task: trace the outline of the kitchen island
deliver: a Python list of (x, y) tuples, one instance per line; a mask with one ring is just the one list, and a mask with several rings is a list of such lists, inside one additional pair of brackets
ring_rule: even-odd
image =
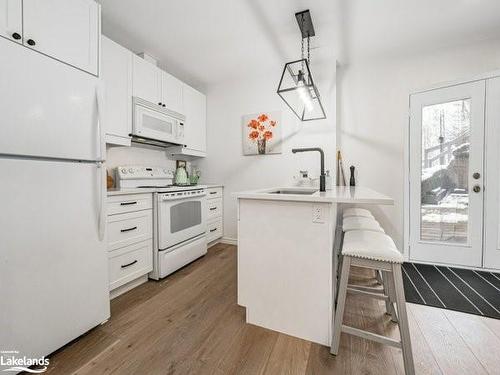
[(236, 193), (238, 201), (238, 304), (246, 308), (246, 322), (325, 345), (330, 345), (332, 324), (332, 312), (336, 283), (336, 258), (335, 253), (337, 220), (340, 204), (393, 204), (393, 199), (365, 187), (337, 187), (322, 193), (315, 189), (293, 188), (279, 188), (274, 188)]

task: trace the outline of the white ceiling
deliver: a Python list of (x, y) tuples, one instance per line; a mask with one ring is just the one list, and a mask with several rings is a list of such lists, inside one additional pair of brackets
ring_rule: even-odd
[(216, 0), (101, 0), (104, 34), (136, 52), (147, 52), (159, 60), (162, 67), (182, 79), (202, 89), (211, 84), (247, 75), (264, 74), (289, 61), (300, 57), (300, 34), (293, 13), (310, 8), (317, 36), (312, 41), (312, 60), (313, 72), (317, 75), (330, 68), (335, 58), (342, 63), (353, 62), (363, 59), (430, 52), (441, 48), (473, 43), (485, 39), (500, 38), (500, 0)]

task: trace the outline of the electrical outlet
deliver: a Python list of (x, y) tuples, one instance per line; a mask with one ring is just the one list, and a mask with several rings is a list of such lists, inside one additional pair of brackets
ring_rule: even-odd
[(313, 205), (312, 210), (312, 222), (315, 223), (324, 223), (324, 218), (323, 207), (319, 205)]

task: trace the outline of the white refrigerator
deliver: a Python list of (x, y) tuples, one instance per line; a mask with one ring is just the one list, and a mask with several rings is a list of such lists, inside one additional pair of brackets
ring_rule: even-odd
[(36, 358), (49, 354), (110, 317), (106, 245), (104, 240), (105, 220), (105, 180), (103, 131), (99, 113), (102, 108), (99, 80), (93, 76), (11, 42), (0, 37), (0, 315), (0, 351), (16, 352), (18, 357)]

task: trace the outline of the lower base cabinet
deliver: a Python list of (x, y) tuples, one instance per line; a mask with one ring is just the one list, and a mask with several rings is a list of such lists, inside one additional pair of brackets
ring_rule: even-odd
[(152, 194), (136, 194), (132, 195), (120, 195), (108, 197), (107, 238), (109, 281), (109, 290), (114, 297), (130, 289), (126, 286), (141, 278), (147, 279), (147, 274), (153, 270), (153, 260), (152, 256), (153, 242), (152, 222), (153, 218), (152, 207)]
[(207, 243), (210, 245), (215, 243), (215, 242), (223, 237), (223, 187), (209, 187), (207, 190), (207, 211), (206, 215), (207, 219)]

